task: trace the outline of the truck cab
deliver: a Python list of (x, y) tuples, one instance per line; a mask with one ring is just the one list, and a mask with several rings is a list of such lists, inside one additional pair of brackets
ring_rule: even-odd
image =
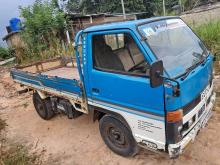
[(70, 68), (66, 61), (64, 65), (54, 67), (46, 70), (40, 69), (37, 62), (37, 72), (33, 73), (27, 72), (28, 68), (21, 67), (12, 69), (11, 75), (14, 80), (27, 88), (34, 91), (33, 99), (36, 110), (42, 119), (48, 120), (53, 117), (56, 113), (63, 112), (70, 118), (78, 117), (82, 113), (91, 114), (94, 121), (98, 119), (99, 125), (100, 133), (104, 141), (109, 148), (116, 153), (123, 156), (131, 156), (137, 154), (139, 146), (150, 150), (167, 152), (170, 157), (174, 158), (181, 154), (189, 142), (193, 141), (200, 129), (204, 127), (212, 114), (212, 109), (214, 105), (215, 97), (213, 90), (213, 57), (199, 38), (179, 17), (157, 17), (147, 19), (112, 23), (108, 23), (92, 26), (78, 32), (75, 38), (75, 43), (76, 67), (73, 61)]
[(213, 91), (212, 72), (212, 65), (213, 57), (195, 33), (178, 17), (162, 17), (156, 18), (118, 23), (113, 23), (90, 27), (80, 32), (82, 39), (82, 72), (88, 104), (103, 109), (120, 114), (127, 122), (137, 143), (147, 148), (168, 151), (171, 157), (178, 156), (189, 141), (193, 140), (198, 131), (207, 121), (211, 115), (211, 111), (215, 98)]

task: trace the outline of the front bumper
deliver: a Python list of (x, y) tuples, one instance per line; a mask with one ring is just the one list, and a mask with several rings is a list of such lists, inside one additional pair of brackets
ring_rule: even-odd
[(172, 158), (174, 158), (181, 154), (189, 142), (194, 141), (195, 138), (201, 128), (205, 127), (206, 124), (212, 115), (212, 108), (214, 107), (214, 103), (216, 98), (216, 94), (212, 92), (211, 99), (208, 105), (206, 105), (206, 109), (205, 110), (198, 120), (197, 122), (193, 127), (181, 141), (175, 144), (169, 144), (168, 147), (169, 156)]

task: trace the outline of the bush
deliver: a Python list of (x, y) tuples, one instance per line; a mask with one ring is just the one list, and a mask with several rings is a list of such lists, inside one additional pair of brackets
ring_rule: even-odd
[(24, 22), (22, 22), (22, 26), (26, 28), (20, 33), (25, 44), (25, 47), (21, 51), (21, 59), (18, 59), (19, 62), (22, 62), (30, 60), (38, 60), (45, 59), (60, 55), (60, 52), (62, 52), (62, 48), (61, 39), (64, 35), (65, 27), (66, 27), (65, 20), (65, 16), (63, 12), (56, 8), (52, 2), (48, 0), (44, 1), (40, 0), (35, 1), (33, 5), (26, 7), (20, 7), (20, 15), (24, 18)]
[(7, 59), (13, 56), (12, 50), (10, 49), (5, 48), (1, 47), (0, 48), (0, 60), (2, 60)]
[(193, 28), (194, 30), (204, 42), (210, 51), (215, 55), (218, 60), (220, 60), (220, 21), (215, 21), (205, 24)]

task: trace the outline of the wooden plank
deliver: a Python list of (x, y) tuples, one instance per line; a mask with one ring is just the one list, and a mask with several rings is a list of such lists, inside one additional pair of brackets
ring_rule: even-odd
[(3, 61), (0, 61), (0, 66), (4, 65), (15, 60), (17, 58), (14, 57)]

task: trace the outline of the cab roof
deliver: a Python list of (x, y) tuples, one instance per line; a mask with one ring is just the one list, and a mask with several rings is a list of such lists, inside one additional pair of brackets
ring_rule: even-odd
[(180, 17), (172, 16), (165, 16), (163, 17), (155, 17), (144, 19), (128, 21), (120, 22), (105, 23), (97, 25), (95, 25), (88, 27), (83, 30), (83, 32), (90, 32), (106, 30), (121, 29), (126, 29), (124, 28), (130, 29), (134, 28), (138, 25), (142, 24), (143, 23), (148, 23), (153, 21), (157, 21), (165, 19), (178, 18)]

